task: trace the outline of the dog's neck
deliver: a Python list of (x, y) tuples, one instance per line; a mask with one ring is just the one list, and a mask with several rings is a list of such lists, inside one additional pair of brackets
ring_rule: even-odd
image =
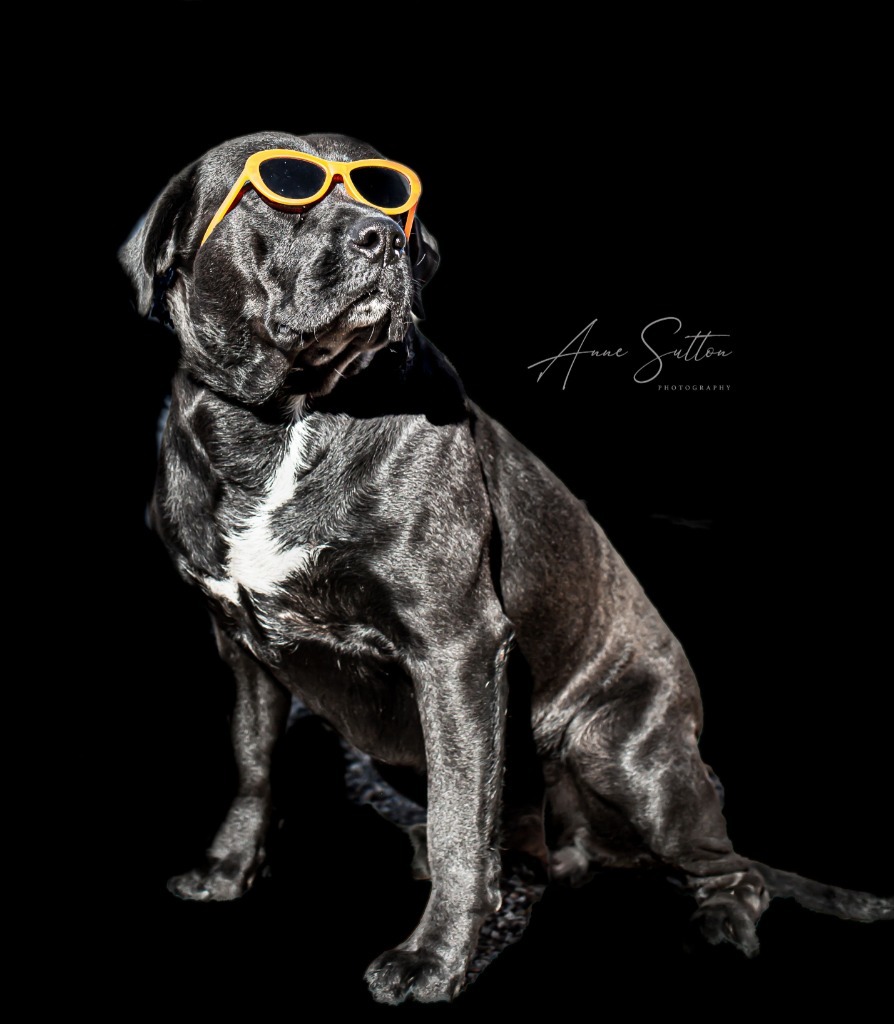
[[(345, 414), (360, 418), (405, 414), (424, 413), (441, 422), (456, 422), (466, 415), (465, 395), (458, 374), (446, 358), (418, 329), (414, 322), (400, 343), (388, 345), (376, 353), (370, 364), (355, 375), (344, 379), (327, 395), (302, 394), (285, 388), (262, 404), (242, 402), (238, 397), (223, 394), (203, 382), (186, 368), (179, 371), (172, 385), (172, 411), (190, 416), (198, 406), (208, 404), (217, 425), (235, 434), (234, 439), (238, 441), (250, 422), (285, 432), (294, 421), (313, 412)], [(263, 440), (270, 441), (266, 429)]]
[(175, 471), (179, 462), (206, 481), (209, 491), (222, 484), (251, 494), (258, 491), (281, 459), (293, 424), (312, 416), (339, 416), (342, 422), (421, 414), (436, 423), (458, 422), (468, 417), (466, 397), (455, 370), (441, 353), (413, 325), (408, 332), (402, 347), (383, 348), (365, 369), (341, 382), (329, 395), (317, 396), (283, 392), (262, 405), (250, 405), (214, 391), (185, 369), (180, 370), (172, 383), (172, 399), (161, 450), (162, 470)]

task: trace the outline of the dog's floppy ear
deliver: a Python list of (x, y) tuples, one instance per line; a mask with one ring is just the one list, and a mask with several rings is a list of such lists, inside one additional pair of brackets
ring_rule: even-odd
[(413, 285), (413, 295), (412, 308), (415, 315), (420, 319), (424, 319), (424, 310), (422, 302), (422, 288), (434, 275), (440, 262), (439, 248), (436, 240), (425, 228), (419, 219), (415, 219), (410, 234), (410, 256)]
[(194, 193), (193, 165), (176, 176), (156, 199), (143, 219), (137, 224), (128, 240), (118, 249), (118, 259), (134, 286), (137, 311), (144, 316), (151, 315), (157, 295), (169, 284), (175, 270), (178, 252), (183, 248), (185, 232), (191, 218), (186, 214)]

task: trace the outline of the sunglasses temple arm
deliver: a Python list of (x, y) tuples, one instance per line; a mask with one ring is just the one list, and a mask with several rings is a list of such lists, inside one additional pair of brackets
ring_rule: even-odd
[(404, 235), (409, 243), (410, 236), (415, 214), (418, 203), (412, 206), (408, 212), (406, 223), (404, 229)]
[(247, 183), (248, 179), (239, 178), (236, 182), (221, 205), (218, 209), (204, 234), (199, 246), (204, 245), (216, 227), (223, 219), (233, 206)]

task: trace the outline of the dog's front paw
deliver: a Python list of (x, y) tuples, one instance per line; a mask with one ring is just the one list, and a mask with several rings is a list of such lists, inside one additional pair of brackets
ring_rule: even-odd
[(374, 960), (367, 970), (365, 977), (374, 998), (381, 1003), (398, 1004), (409, 998), (422, 1002), (450, 1001), (456, 997), (462, 989), (465, 981), (465, 969), (452, 970), (436, 955), (421, 950), (415, 951), (395, 949), (386, 952)]
[(182, 899), (201, 901), (224, 901), (236, 899), (245, 893), (252, 883), (254, 876), (254, 868), (247, 869), (234, 859), (226, 858), (204, 869), (198, 869), (170, 878), (167, 883), (168, 890)]

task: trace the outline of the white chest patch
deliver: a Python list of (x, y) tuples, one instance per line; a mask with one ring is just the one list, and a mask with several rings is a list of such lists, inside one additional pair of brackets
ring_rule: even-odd
[(303, 416), (301, 407), (296, 405), (296, 417), (291, 427), (283, 456), (267, 485), (265, 495), (251, 515), (228, 535), (229, 551), (227, 566), (228, 580), (215, 582), (217, 587), (210, 588), (220, 596), (236, 602), (239, 585), (259, 594), (274, 594), (293, 573), (308, 568), (317, 553), (325, 548), (325, 544), (314, 545), (292, 544), (284, 547), (271, 530), (271, 515), (294, 497), (297, 473), (308, 468), (307, 459), (312, 428)]

